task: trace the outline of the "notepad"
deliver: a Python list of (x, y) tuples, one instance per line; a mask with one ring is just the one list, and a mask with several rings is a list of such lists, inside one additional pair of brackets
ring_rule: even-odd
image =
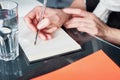
[(34, 45), (34, 41), (36, 33), (31, 31), (27, 26), (24, 21), (23, 18), (19, 18), (19, 42), (26, 56), (30, 62), (39, 60), (52, 57), (54, 56), (61, 55), (68, 53), (72, 51), (80, 50), (81, 48), (81, 46), (73, 39), (62, 29), (61, 28), (56, 31), (53, 35), (53, 39), (45, 41), (40, 39), (40, 37), (38, 40), (36, 45)]
[(106, 54), (101, 50), (98, 51), (88, 56), (77, 61), (72, 63), (69, 65), (64, 67), (57, 70), (41, 76), (39, 76), (35, 78), (31, 79), (32, 80), (120, 80), (120, 69)]

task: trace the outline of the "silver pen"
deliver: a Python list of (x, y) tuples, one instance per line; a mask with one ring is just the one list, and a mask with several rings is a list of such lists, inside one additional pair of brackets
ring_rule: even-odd
[[(41, 12), (40, 17), (40, 22), (42, 20), (45, 12), (47, 1), (48, 0), (44, 0)], [(39, 29), (37, 27), (37, 32), (35, 38), (34, 44), (35, 46), (37, 42), (38, 32), (39, 34)]]

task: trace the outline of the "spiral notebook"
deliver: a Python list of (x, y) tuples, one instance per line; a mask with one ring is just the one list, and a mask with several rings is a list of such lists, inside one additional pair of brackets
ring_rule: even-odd
[(31, 31), (26, 25), (23, 19), (24, 18), (19, 18), (19, 41), (20, 45), (22, 48), (26, 56), (30, 62), (37, 61), (39, 60), (48, 58), (53, 57), (58, 55), (62, 55), (68, 53), (72, 51), (80, 50), (81, 48), (81, 46), (73, 39), (62, 29), (57, 30), (53, 35), (54, 36), (53, 39), (46, 41), (39, 39), (38, 40), (36, 45), (34, 45), (34, 41), (36, 33)]

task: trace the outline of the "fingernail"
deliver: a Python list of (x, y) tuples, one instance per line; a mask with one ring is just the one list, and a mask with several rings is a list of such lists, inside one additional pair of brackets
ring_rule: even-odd
[(44, 28), (47, 27), (50, 23), (49, 19), (48, 18), (44, 18), (43, 20), (38, 23), (37, 27), (39, 30)]
[(67, 12), (67, 8), (64, 8), (63, 11), (66, 12)]
[(47, 39), (49, 40), (53, 38), (52, 37), (51, 35), (47, 35)]

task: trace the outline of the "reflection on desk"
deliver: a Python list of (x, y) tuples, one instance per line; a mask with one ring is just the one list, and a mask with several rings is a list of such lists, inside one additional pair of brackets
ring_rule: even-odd
[(12, 61), (8, 61), (8, 62), (0, 60), (0, 80), (13, 80), (14, 78), (14, 80), (21, 76), (22, 76), (22, 71), (19, 58), (15, 59), (17, 60)]

